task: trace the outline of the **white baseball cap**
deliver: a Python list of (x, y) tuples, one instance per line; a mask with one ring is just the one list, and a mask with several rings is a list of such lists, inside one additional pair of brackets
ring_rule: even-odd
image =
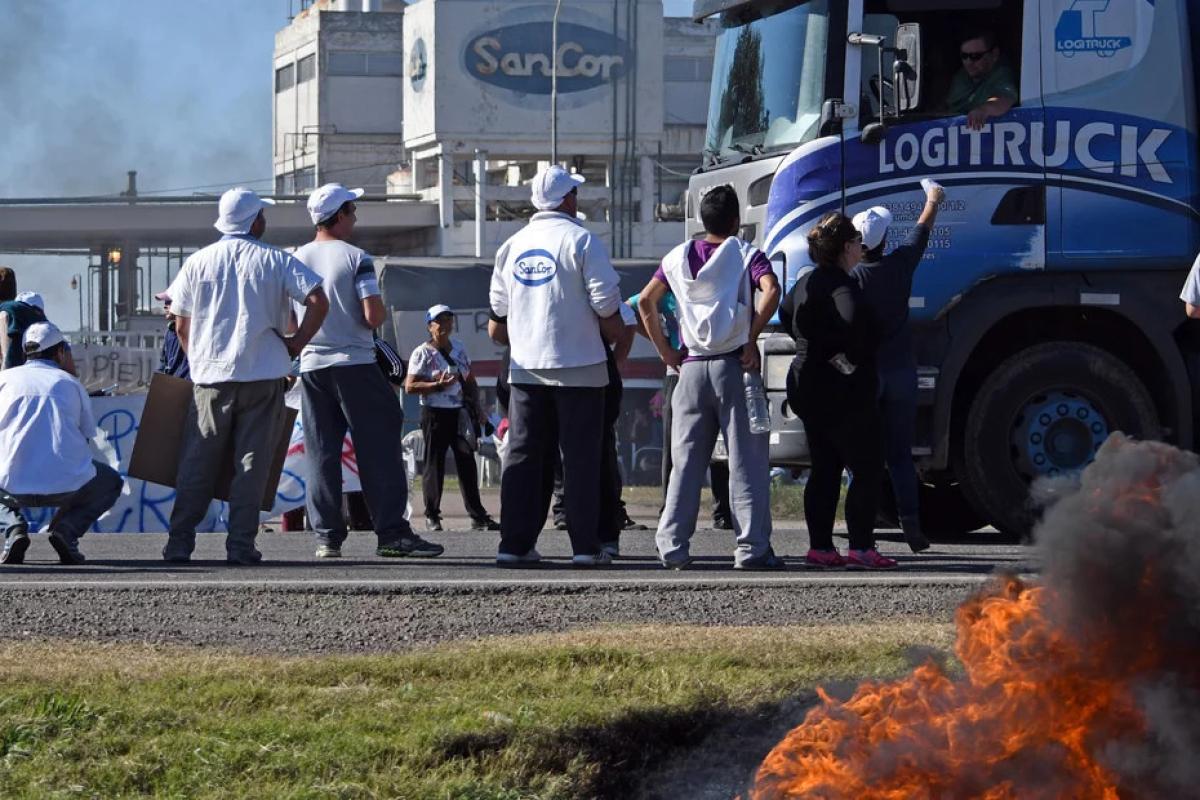
[(855, 215), (852, 220), (852, 224), (862, 235), (863, 245), (866, 250), (872, 250), (876, 248), (883, 242), (893, 218), (892, 214), (886, 207), (877, 206), (868, 209)]
[(38, 322), (29, 326), (24, 333), (23, 349), (26, 354), (41, 352), (51, 348), (65, 341), (63, 334), (57, 326), (49, 322)]
[(431, 306), (427, 311), (426, 320), (428, 324), (432, 322), (438, 317), (447, 313), (454, 315), (453, 311), (448, 305), (442, 304)]
[(307, 208), (313, 223), (317, 224), (327, 219), (337, 212), (344, 204), (358, 199), (366, 193), (363, 188), (349, 189), (338, 183), (329, 183), (318, 188), (311, 193), (307, 202)]
[(545, 211), (556, 209), (570, 192), (587, 181), (582, 175), (571, 173), (559, 165), (552, 165), (542, 170), (534, 177), (531, 185), (532, 203), (538, 210)]
[(231, 235), (248, 233), (259, 213), (265, 207), (275, 205), (275, 201), (259, 197), (253, 190), (242, 187), (227, 190), (221, 197), (219, 203), (219, 216), (213, 227), (222, 233)]
[(45, 309), (43, 297), (38, 293), (25, 291), (17, 294), (14, 299), (18, 302), (22, 302), (36, 307), (44, 312)]

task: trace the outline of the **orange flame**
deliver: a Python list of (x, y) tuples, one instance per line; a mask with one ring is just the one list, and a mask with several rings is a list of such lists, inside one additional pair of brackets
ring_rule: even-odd
[(1046, 621), (1047, 590), (1010, 577), (996, 582), (959, 608), (956, 619), (959, 634), (955, 650), (965, 673), (953, 678), (932, 662), (918, 668), (908, 678), (892, 683), (865, 683), (844, 703), (819, 690), (822, 703), (767, 756), (757, 773), (751, 800), (806, 798), (870, 800), (911, 800), (915, 798), (1065, 798), (1117, 800), (1118, 780), (1096, 760), (1093, 744), (1140, 732), (1142, 724), (1126, 683), (1105, 675), (1095, 656)]

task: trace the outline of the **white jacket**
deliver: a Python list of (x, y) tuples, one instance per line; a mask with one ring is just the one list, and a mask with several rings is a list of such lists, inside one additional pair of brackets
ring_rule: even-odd
[(606, 362), (606, 354), (597, 319), (617, 313), (621, 302), (618, 278), (604, 243), (585, 229), (577, 220), (561, 212), (537, 212), (526, 227), (511, 237), (498, 249), (490, 289), (490, 306), (495, 317), (506, 318), (514, 369), (546, 369), (580, 367)]
[(693, 279), (688, 263), (688, 252), (692, 242), (687, 242), (672, 250), (663, 260), (664, 271), (677, 300), (681, 337), (690, 355), (722, 355), (739, 349), (748, 342), (753, 314), (748, 272), (750, 260), (757, 251), (754, 246), (732, 236), (720, 244)]

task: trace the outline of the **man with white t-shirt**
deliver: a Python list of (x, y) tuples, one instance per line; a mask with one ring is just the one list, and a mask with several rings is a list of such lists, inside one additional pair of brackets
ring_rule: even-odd
[(338, 558), (348, 533), (342, 512), (342, 446), (347, 430), (351, 431), (362, 488), (378, 540), (376, 554), (382, 557), (434, 557), (443, 553), (443, 548), (416, 535), (405, 517), (407, 502), (407, 478), (402, 463), (403, 412), (399, 400), (376, 363), (373, 330), (387, 319), (371, 256), (348, 242), (356, 221), (355, 201), (363, 195), (362, 189), (349, 189), (337, 183), (322, 186), (311, 194), (306, 207), (316, 228), (315, 240), (299, 248), (294, 254), (319, 276), (331, 306), (323, 324), (301, 353), (302, 411), (304, 429), (308, 519), (318, 538), (317, 558)]
[[(226, 551), (229, 564), (252, 565), (263, 560), (255, 546), (260, 512), (284, 415), (285, 377), (289, 374), (292, 360), (318, 331), (329, 307), (319, 277), (293, 256), (260, 240), (267, 227), (263, 208), (274, 204), (248, 189), (236, 188), (223, 193), (215, 226), (223, 238), (188, 257), (168, 292), (176, 319), (176, 332), (189, 362), (194, 401), (186, 420), (168, 540), (163, 550), (164, 561), (188, 562), (194, 549), (196, 527), (208, 511), (217, 475), (232, 446), (233, 479), (230, 489)], [(305, 305), (306, 317), (292, 336), (284, 335), (290, 324), (292, 301)]]
[(625, 325), (618, 312), (621, 301), (618, 278), (605, 246), (577, 220), (577, 189), (585, 180), (555, 164), (539, 172), (532, 181), (532, 201), (537, 210), (526, 227), (507, 240), (497, 252), (490, 290), (491, 317), (488, 331), (494, 341), (511, 347), (508, 449), (501, 485), (501, 541), (496, 562), (501, 566), (536, 566), (541, 560), (534, 546), (545, 521), (544, 484), (555, 445), (562, 457), (568, 531), (574, 553), (573, 564), (582, 568), (611, 564), (611, 555), (602, 550), (599, 534), (601, 463), (606, 387), (609, 383), (606, 342), (618, 342), (625, 336)]

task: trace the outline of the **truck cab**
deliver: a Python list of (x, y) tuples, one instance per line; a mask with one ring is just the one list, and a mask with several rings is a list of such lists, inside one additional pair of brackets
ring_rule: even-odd
[[(1196, 195), (1196, 102), (1193, 69), (1193, 29), (1200, 3), (1188, 0), (697, 0), (694, 17), (719, 19), (704, 163), (689, 184), (688, 232), (699, 232), (698, 200), (712, 185), (731, 184), (743, 202), (743, 236), (765, 250), (787, 290), (810, 264), (805, 237), (811, 225), (831, 209), (850, 214), (881, 204), (894, 214), (888, 243), (902, 242), (923, 206), (922, 177), (941, 182), (947, 193), (909, 301), (919, 368), (920, 403), (914, 454), (922, 479), (923, 516), (931, 530), (989, 523), (1012, 533), (1026, 533), (1037, 515), (1027, 496), (1036, 479), (1077, 474), (1113, 430), (1194, 446), (1193, 339), (1177, 296), (1200, 241)], [(960, 69), (963, 37), (988, 30), (1020, 91), (1012, 110), (973, 130), (964, 114), (947, 109), (946, 94)], [(760, 340), (773, 417), (771, 451), (774, 464), (799, 465), (808, 461), (803, 427), (787, 407), (784, 380), (794, 347), (777, 328)]]

